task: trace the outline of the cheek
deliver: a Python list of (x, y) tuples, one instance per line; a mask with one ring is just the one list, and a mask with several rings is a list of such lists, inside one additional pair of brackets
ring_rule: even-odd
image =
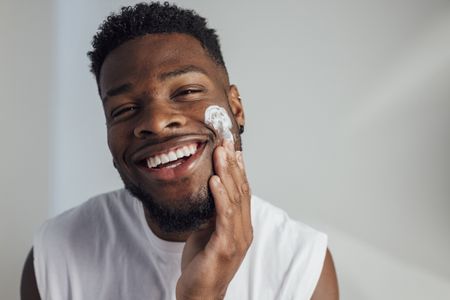
[(107, 141), (109, 149), (112, 155), (114, 160), (116, 161), (121, 157), (123, 156), (124, 146), (125, 144), (126, 146), (126, 137), (121, 131), (113, 129), (108, 129), (107, 136)]
[(226, 110), (222, 107), (216, 105), (212, 105), (207, 107), (204, 114), (204, 122), (207, 126), (212, 127), (217, 134), (224, 139), (233, 142), (234, 140), (233, 135), (231, 131), (233, 127), (233, 124), (229, 115)]

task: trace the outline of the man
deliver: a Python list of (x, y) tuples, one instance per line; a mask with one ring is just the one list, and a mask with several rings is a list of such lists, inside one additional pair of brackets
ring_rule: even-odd
[(251, 194), (245, 173), (240, 135), (243, 131), (245, 119), (238, 88), (230, 84), (215, 31), (206, 27), (206, 20), (191, 11), (181, 9), (173, 5), (153, 3), (123, 8), (119, 14), (109, 16), (93, 39), (93, 50), (88, 53), (92, 63), (91, 69), (96, 78), (105, 113), (108, 135), (108, 144), (116, 167), (125, 185), (124, 189), (95, 197), (80, 206), (46, 222), (35, 236), (32, 250), (25, 263), (21, 287), (22, 299), (311, 299), (338, 299), (337, 282), (332, 260), (327, 248), (326, 236), (300, 223), (290, 220), (285, 213)]

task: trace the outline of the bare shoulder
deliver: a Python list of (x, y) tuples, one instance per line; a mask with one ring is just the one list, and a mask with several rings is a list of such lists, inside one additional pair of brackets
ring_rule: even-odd
[(20, 292), (21, 296), (21, 300), (40, 300), (40, 296), (38, 290), (35, 275), (33, 262), (34, 258), (33, 253), (33, 249), (31, 249), (26, 259), (23, 270), (21, 282)]
[(337, 277), (332, 257), (330, 251), (327, 249), (323, 267), (319, 280), (311, 300), (335, 300), (339, 299), (339, 293), (338, 286)]

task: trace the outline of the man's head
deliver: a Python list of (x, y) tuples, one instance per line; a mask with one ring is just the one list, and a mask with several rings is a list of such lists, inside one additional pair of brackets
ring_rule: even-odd
[(141, 3), (134, 6), (123, 7), (119, 14), (111, 14), (101, 25), (92, 42), (93, 50), (87, 53), (91, 61), (91, 71), (95, 76), (98, 84), (100, 76), (102, 64), (110, 52), (127, 41), (147, 34), (170, 33), (183, 33), (191, 36), (195, 38), (200, 42), (202, 46), (215, 62), (226, 70), (220, 47), (219, 39), (214, 29), (208, 28), (206, 19), (200, 16), (193, 11), (177, 7), (166, 2), (163, 4), (157, 2), (153, 3)]
[(211, 218), (214, 213), (214, 202), (209, 193), (208, 180), (214, 172), (212, 158), (213, 149), (222, 142), (221, 134), (205, 122), (205, 110), (212, 105), (223, 107), (232, 119), (231, 131), (238, 150), (241, 146), (239, 128), (244, 125), (244, 116), (237, 88), (229, 84), (217, 37), (213, 29), (207, 29), (205, 20), (193, 12), (166, 4), (161, 5), (153, 3), (123, 8), (120, 14), (110, 16), (102, 25), (93, 42), (94, 50), (88, 54), (92, 61), (92, 71), (96, 77), (104, 109), (108, 133), (108, 143), (116, 167), (128, 190), (143, 202), (152, 221), (164, 232), (186, 232), (194, 229)]

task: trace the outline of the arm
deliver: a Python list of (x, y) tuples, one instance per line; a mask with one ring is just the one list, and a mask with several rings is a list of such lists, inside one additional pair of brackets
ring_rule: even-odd
[(22, 274), (21, 285), (20, 290), (21, 300), (40, 300), (40, 296), (38, 290), (35, 275), (33, 262), (34, 258), (33, 253), (33, 249), (31, 249), (26, 259)]
[(311, 299), (312, 300), (338, 300), (339, 296), (338, 285), (336, 273), (334, 265), (330, 251), (327, 248), (326, 257), (325, 255), (324, 265), (318, 283)]
[(229, 142), (222, 146), (218, 146), (213, 154), (214, 168), (217, 174), (212, 176), (209, 182), (210, 189), (214, 199), (216, 210), (216, 216), (209, 226), (191, 234), (187, 241), (183, 251), (181, 267), (182, 273), (177, 283), (176, 291), (177, 299), (181, 300), (192, 299), (223, 299), (229, 284), (242, 262), (253, 238), (250, 209), (250, 192), (244, 169), (241, 153), (235, 151), (233, 145)]

